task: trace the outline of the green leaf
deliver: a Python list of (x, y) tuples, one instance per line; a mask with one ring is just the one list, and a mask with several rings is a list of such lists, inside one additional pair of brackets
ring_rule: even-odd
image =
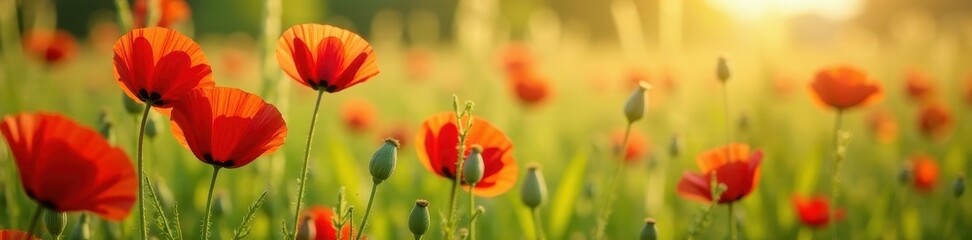
[(562, 239), (571, 219), (573, 219), (574, 206), (583, 189), (584, 179), (591, 151), (590, 147), (582, 147), (577, 150), (564, 171), (554, 192), (551, 204), (549, 216), (549, 231), (551, 239)]
[[(144, 177), (145, 184), (147, 187), (150, 200), (151, 206), (157, 214), (156, 219), (156, 225), (161, 232), (161, 236), (165, 239), (170, 239), (174, 240), (176, 239), (172, 231), (168, 221), (162, 208), (150, 179), (148, 177)], [(178, 210), (175, 211), (178, 212)]]
[(262, 206), (266, 199), (268, 195), (268, 190), (264, 190), (263, 192), (257, 200), (249, 206), (248, 210), (241, 223), (239, 227), (234, 230), (234, 235), (233, 239), (236, 240), (243, 239), (250, 234), (252, 229), (251, 224), (257, 212)]

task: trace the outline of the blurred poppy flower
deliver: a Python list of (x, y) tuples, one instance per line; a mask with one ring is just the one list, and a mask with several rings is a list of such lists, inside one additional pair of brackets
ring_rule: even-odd
[[(154, 26), (169, 28), (178, 23), (187, 20), (191, 14), (191, 10), (189, 4), (183, 0), (159, 0), (156, 2), (160, 5), (155, 7), (160, 11), (158, 21)], [(135, 0), (132, 11), (135, 28), (139, 28), (152, 26), (152, 23), (148, 23), (149, 6), (147, 5), (154, 0)]]
[(937, 163), (931, 156), (923, 154), (919, 154), (911, 157), (911, 166), (913, 174), (913, 183), (916, 189), (922, 192), (929, 192), (934, 189), (937, 182), (939, 169)]
[(531, 71), (534, 69), (536, 59), (529, 50), (527, 46), (521, 43), (511, 43), (502, 49), (501, 57), (501, 61), (504, 69), (507, 75), (515, 75)]
[[(626, 163), (634, 163), (645, 158), (646, 155), (649, 151), (649, 146), (650, 144), (645, 136), (640, 132), (636, 130), (632, 130), (629, 137), (629, 141), (626, 149), (624, 153), (624, 159)], [(624, 130), (620, 129), (612, 133), (611, 137), (612, 151), (617, 155), (621, 150), (622, 144), (624, 144)]]
[(13, 155), (19, 172), (22, 185), (29, 197), (45, 208), (58, 212), (89, 211), (112, 221), (120, 221), (128, 215), (136, 200), (137, 182), (135, 171), (130, 160), (121, 149), (112, 146), (94, 130), (84, 127), (61, 115), (45, 113), (34, 113), (6, 116), (0, 124), (0, 128)]
[(25, 33), (22, 41), (24, 47), (25, 55), (39, 60), (49, 66), (61, 64), (73, 58), (78, 50), (76, 41), (72, 34), (64, 30), (58, 30), (54, 31), (48, 30), (32, 30)]
[(935, 92), (934, 85), (932, 81), (929, 76), (922, 72), (915, 70), (911, 70), (906, 75), (906, 84), (905, 88), (907, 92), (908, 97), (912, 100), (916, 102), (921, 102), (926, 101), (931, 99)]
[(220, 56), (221, 64), (230, 79), (239, 79), (247, 77), (246, 73), (254, 67), (256, 61), (249, 51), (245, 51), (238, 48), (231, 47), (223, 50)]
[(793, 93), (797, 88), (797, 82), (792, 78), (786, 75), (780, 74), (773, 79), (772, 84), (773, 89), (775, 95), (782, 97), (787, 97), (793, 94)]
[[(316, 232), (314, 240), (333, 240), (337, 239), (337, 231), (332, 223), (333, 223), (334, 213), (332, 208), (324, 206), (311, 206), (306, 212), (314, 222)], [(342, 227), (342, 240), (352, 239), (352, 230), (350, 224), (347, 224)], [(304, 224), (298, 224), (299, 226)]]
[(511, 79), (510, 83), (516, 96), (520, 103), (526, 106), (531, 107), (537, 106), (545, 101), (551, 93), (551, 89), (549, 80), (545, 79), (534, 73), (526, 73), (530, 75), (519, 76), (515, 79)]
[(763, 155), (761, 151), (751, 153), (748, 145), (736, 143), (707, 151), (699, 155), (696, 160), (702, 173), (685, 172), (679, 182), (677, 188), (678, 193), (684, 198), (706, 202), (712, 201), (710, 180), (712, 172), (716, 172), (717, 182), (727, 185), (727, 190), (719, 197), (719, 203), (731, 203), (741, 199), (747, 195), (757, 186), (759, 177), (759, 168)]
[(949, 110), (943, 105), (939, 103), (927, 103), (921, 110), (919, 114), (919, 128), (924, 135), (931, 138), (937, 139), (945, 136), (951, 128), (953, 124), (952, 116)]
[(41, 238), (32, 235), (26, 232), (15, 230), (0, 230), (0, 240), (14, 240), (31, 239), (31, 240), (35, 239), (40, 240)]
[(409, 136), (413, 136), (410, 129), (405, 125), (399, 124), (386, 130), (384, 134), (379, 136), (378, 140), (383, 141), (388, 138), (397, 139), (401, 150), (406, 148), (403, 147), (412, 142), (411, 141)]
[[(797, 196), (793, 196), (793, 203), (799, 218), (804, 225), (815, 228), (821, 228), (826, 226), (831, 220), (831, 208), (827, 198), (820, 196), (807, 197)], [(838, 221), (844, 218), (844, 209), (838, 209), (833, 220)]]
[[(518, 169), (512, 153), (513, 146), (507, 135), (484, 119), (475, 116), (473, 123), (466, 140), (465, 155), (469, 154), (473, 145), (480, 145), (483, 149), (482, 155), (485, 168), (482, 180), (476, 184), (474, 194), (483, 197), (493, 197), (503, 194), (513, 187), (516, 181)], [(417, 135), (416, 142), (416, 148), (420, 160), (427, 169), (444, 178), (454, 180), (456, 175), (456, 169), (458, 138), (459, 133), (456, 128), (456, 114), (451, 112), (447, 112), (434, 115), (424, 121)]]
[(342, 117), (346, 127), (353, 133), (362, 133), (367, 131), (373, 127), (377, 114), (374, 106), (370, 103), (362, 99), (353, 99), (344, 103), (342, 110)]
[(99, 21), (92, 25), (88, 33), (88, 44), (94, 48), (96, 52), (101, 53), (111, 51), (115, 42), (121, 35), (118, 25), (112, 21)]
[(432, 68), (431, 59), (431, 54), (425, 50), (419, 49), (413, 49), (408, 52), (406, 59), (406, 72), (410, 79), (415, 80), (423, 80), (429, 76)]
[(846, 66), (836, 66), (822, 69), (817, 73), (815, 78), (811, 83), (811, 88), (814, 98), (826, 105), (834, 108), (838, 110), (842, 110), (861, 105), (878, 99), (882, 91), (880, 85), (876, 82), (870, 79), (860, 70), (854, 67)]
[(867, 122), (869, 129), (876, 140), (882, 143), (890, 143), (895, 141), (898, 135), (898, 125), (891, 113), (885, 110), (878, 110), (870, 113), (867, 117)]
[(290, 28), (280, 37), (276, 51), (276, 58), (282, 69), (292, 78), (298, 82), (313, 89), (334, 93), (366, 81), (379, 73), (374, 51), (370, 44), (356, 34), (347, 30), (328, 25), (314, 24), (301, 24)]
[(286, 124), (278, 110), (256, 95), (232, 88), (217, 87), (192, 90), (184, 98), (174, 104), (171, 119), (171, 129), (177, 140), (183, 145), (189, 148), (198, 159), (208, 164), (228, 168), (237, 168), (248, 164), (258, 157), (276, 151), (284, 142), (287, 132)]
[(172, 103), (178, 100), (189, 91), (196, 88), (211, 87), (215, 85), (212, 79), (212, 71), (208, 62), (199, 45), (184, 35), (173, 30), (159, 27), (135, 29), (120, 38), (114, 45), (114, 75), (120, 86), (128, 96), (137, 101), (151, 103), (153, 107), (167, 109), (172, 107)]

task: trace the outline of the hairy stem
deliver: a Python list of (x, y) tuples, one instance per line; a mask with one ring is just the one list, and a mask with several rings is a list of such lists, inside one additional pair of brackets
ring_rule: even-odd
[(204, 220), (203, 239), (208, 240), (210, 236), (211, 215), (212, 203), (214, 188), (220, 167), (214, 165), (214, 168), (210, 185), (207, 200), (206, 207), (206, 211)]
[(296, 234), (299, 230), (299, 225), (303, 198), (306, 185), (309, 155), (310, 153), (314, 131), (323, 94), (325, 90), (318, 90), (318, 94), (306, 140), (305, 151), (303, 158), (302, 168), (298, 184), (298, 193), (294, 216), (294, 227), (290, 238), (296, 239)]
[(629, 122), (626, 127), (622, 145), (620, 147), (618, 153), (618, 161), (616, 164), (615, 170), (612, 176), (603, 198), (604, 204), (599, 213), (597, 220), (595, 231), (595, 239), (604, 239), (604, 233), (608, 220), (613, 199), (613, 195), (622, 172), (622, 165), (625, 158), (633, 123)]
[(145, 128), (152, 104), (152, 102), (150, 101), (145, 103), (145, 107), (143, 112), (139, 130), (137, 145), (137, 164), (138, 186), (138, 193), (139, 217), (141, 239), (148, 239), (148, 234), (145, 222), (144, 189), (144, 182), (143, 153), (143, 147)]
[(369, 199), (364, 216), (358, 230), (357, 237), (354, 239), (359, 240), (363, 237), (362, 236), (365, 228), (368, 222), (369, 217), (371, 214), (372, 207), (379, 183), (374, 183), (370, 194)]

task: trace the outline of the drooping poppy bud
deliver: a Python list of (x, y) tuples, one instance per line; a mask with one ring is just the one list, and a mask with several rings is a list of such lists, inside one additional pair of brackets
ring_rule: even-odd
[(372, 177), (375, 184), (379, 184), (383, 181), (388, 179), (394, 170), (397, 162), (397, 152), (399, 145), (397, 140), (389, 138), (385, 140), (385, 141), (373, 155), (369, 166)]
[(429, 204), (430, 204), (428, 200), (420, 199), (416, 201), (415, 205), (411, 211), (408, 222), (409, 230), (412, 232), (416, 239), (420, 239), (428, 230), (431, 224), (430, 221), (430, 216), (428, 208)]
[(56, 239), (63, 233), (66, 227), (67, 217), (67, 213), (49, 210), (45, 211), (44, 218), (45, 225), (48, 233)]
[(534, 209), (542, 205), (546, 202), (547, 194), (546, 184), (538, 164), (534, 163), (527, 167), (527, 171), (523, 185), (521, 189), (521, 199), (524, 204), (532, 209)]
[(154, 117), (148, 116), (147, 120), (146, 118), (146, 123), (144, 131), (145, 131), (145, 135), (150, 139), (154, 139), (155, 135), (156, 137), (158, 133), (158, 128), (155, 121)]
[(640, 240), (656, 240), (657, 238), (657, 234), (655, 224), (655, 219), (651, 218), (646, 218), (645, 220), (645, 224), (640, 234)]
[(301, 240), (311, 240), (316, 239), (316, 233), (315, 220), (309, 215), (305, 215), (297, 233), (296, 239)]
[(646, 107), (646, 103), (645, 92), (652, 87), (646, 82), (642, 81), (629, 97), (624, 107), (624, 113), (629, 123), (632, 123), (642, 118), (644, 114)]
[(481, 154), (483, 150), (480, 145), (474, 145), (471, 150), (471, 151), (464, 164), (464, 169), (463, 176), (467, 184), (476, 184), (481, 180), (485, 170), (483, 159)]
[(717, 78), (722, 82), (726, 82), (731, 76), (730, 68), (729, 68), (726, 57), (724, 56), (720, 56), (717, 61), (716, 74)]
[(965, 188), (965, 178), (964, 174), (960, 174), (955, 180), (952, 187), (953, 193), (956, 198), (960, 197), (963, 195)]

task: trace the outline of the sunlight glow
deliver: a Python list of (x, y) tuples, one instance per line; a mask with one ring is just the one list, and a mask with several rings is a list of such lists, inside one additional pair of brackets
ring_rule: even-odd
[(749, 21), (758, 20), (772, 16), (786, 18), (806, 14), (815, 14), (827, 19), (836, 20), (845, 20), (856, 15), (861, 7), (861, 0), (708, 0), (709, 3), (716, 8), (723, 11), (740, 20)]

